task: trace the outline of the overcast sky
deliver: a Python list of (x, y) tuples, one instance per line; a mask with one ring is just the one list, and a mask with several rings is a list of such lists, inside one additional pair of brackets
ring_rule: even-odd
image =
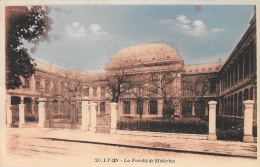
[(106, 63), (117, 53), (124, 48), (139, 44), (159, 42), (169, 45), (179, 52), (184, 61), (185, 65), (212, 62), (216, 62), (221, 58), (225, 61), (229, 56), (247, 29), (254, 12), (254, 6), (244, 5), (235, 5), (231, 6), (225, 5), (208, 6), (180, 5), (68, 5), (66, 6), (58, 6), (67, 12), (58, 12), (54, 9), (51, 13), (51, 17), (54, 21), (51, 33), (59, 36), (59, 40), (53, 40), (49, 45), (45, 42), (40, 44), (37, 50), (32, 56), (37, 59), (42, 61), (63, 67), (93, 72), (102, 70)]

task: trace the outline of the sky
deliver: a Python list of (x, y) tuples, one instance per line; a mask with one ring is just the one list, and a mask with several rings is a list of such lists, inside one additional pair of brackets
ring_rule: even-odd
[(51, 43), (44, 42), (40, 44), (36, 52), (31, 56), (38, 60), (58, 66), (73, 69), (91, 72), (97, 72), (102, 70), (115, 54), (128, 47), (148, 43), (162, 43), (171, 47), (177, 51), (183, 59), (185, 65), (213, 62), (219, 61), (219, 59), (226, 60), (229, 56), (249, 26), (249, 23), (254, 13), (254, 6), (246, 5), (204, 5), (200, 6), (190, 5), (65, 5), (61, 6), (54, 6), (63, 10), (59, 11), (53, 9), (50, 15), (53, 21), (52, 30), (50, 33), (56, 35), (59, 39), (52, 40)]

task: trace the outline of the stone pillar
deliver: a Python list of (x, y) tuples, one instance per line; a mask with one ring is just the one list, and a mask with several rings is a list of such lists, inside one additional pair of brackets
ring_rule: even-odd
[(97, 103), (92, 102), (90, 103), (91, 111), (91, 119), (90, 132), (95, 133), (96, 131), (96, 109)]
[(208, 140), (217, 140), (216, 131), (216, 106), (217, 102), (215, 101), (210, 101), (208, 102), (209, 106), (209, 129)]
[(46, 108), (45, 104), (47, 100), (48, 99), (43, 98), (39, 98), (38, 101), (39, 102), (38, 107), (38, 114), (39, 118), (37, 119), (39, 119), (38, 123), (38, 127), (40, 128), (44, 128), (45, 127), (46, 115)]
[(114, 103), (110, 103), (111, 109), (111, 123), (110, 132), (111, 134), (115, 134), (116, 133), (117, 123), (117, 103), (113, 102)]
[(245, 106), (244, 113), (244, 134), (243, 141), (249, 143), (253, 143), (254, 141), (253, 134), (252, 136), (253, 120), (253, 109), (254, 101), (250, 100), (247, 100), (243, 102), (244, 106)]
[(24, 113), (25, 105), (21, 103), (22, 104), (17, 105), (19, 106), (19, 128), (20, 128), (24, 127), (25, 123), (25, 114)]
[(7, 128), (11, 128), (12, 122), (12, 107), (11, 109), (12, 105), (8, 104), (7, 106), (6, 104), (6, 111), (7, 123), (6, 121)]
[(88, 106), (89, 102), (89, 98), (87, 97), (83, 97), (81, 98), (82, 104), (82, 121), (81, 130), (88, 130), (89, 126), (88, 128), (89, 124), (89, 109), (88, 111), (89, 104)]

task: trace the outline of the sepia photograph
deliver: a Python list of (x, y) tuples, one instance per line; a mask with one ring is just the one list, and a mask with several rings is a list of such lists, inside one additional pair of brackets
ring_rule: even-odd
[(226, 2), (221, 0), (212, 1), (188, 0), (181, 2), (174, 0), (153, 1), (149, 0), (129, 2), (125, 0), (107, 0), (95, 1), (87, 0), (65, 1), (58, 0), (34, 1), (1, 0), (0, 5), (0, 35), (1, 39), (0, 102), (0, 167), (36, 167), (40, 166), (67, 167), (116, 167), (120, 166), (139, 167), (166, 167), (170, 166), (183, 167), (233, 166), (240, 167), (257, 167), (259, 163), (257, 123), (260, 118), (257, 106), (258, 87), (257, 67), (258, 63), (257, 30), (259, 23), (260, 2), (256, 0)]

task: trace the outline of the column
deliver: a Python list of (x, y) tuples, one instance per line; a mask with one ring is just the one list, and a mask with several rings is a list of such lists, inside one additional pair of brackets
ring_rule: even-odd
[(217, 102), (215, 101), (210, 101), (208, 102), (209, 106), (209, 129), (208, 140), (217, 140), (216, 131), (216, 106)]
[(164, 103), (163, 105), (163, 100), (158, 100), (158, 111), (157, 115), (159, 116), (163, 116), (163, 107)]
[(182, 110), (181, 103), (182, 102), (178, 101), (177, 108), (174, 113), (174, 115), (178, 115), (176, 116), (182, 117)]
[(96, 109), (97, 103), (92, 102), (90, 103), (91, 113), (91, 121), (90, 128), (90, 132), (95, 133), (96, 131)]
[(252, 143), (254, 142), (253, 133), (252, 135), (253, 121), (253, 109), (254, 101), (250, 100), (247, 100), (243, 102), (244, 106), (245, 106), (244, 113), (244, 134), (243, 141), (248, 143)]
[(6, 122), (7, 128), (10, 128), (12, 124), (12, 109), (11, 100), (11, 96), (7, 94), (6, 97)]
[(89, 97), (93, 97), (93, 87), (89, 87)]
[(101, 88), (102, 87), (98, 86), (96, 92), (97, 90), (97, 98), (100, 99), (101, 97)]
[(132, 100), (130, 102), (130, 115), (135, 115), (136, 111), (136, 101)]
[(46, 108), (45, 104), (47, 100), (48, 99), (43, 98), (39, 98), (38, 101), (39, 102), (38, 107), (39, 120), (38, 125), (39, 128), (43, 128), (45, 127), (46, 115)]
[(23, 104), (23, 100), (21, 100), (21, 104), (17, 105), (19, 106), (19, 128), (20, 128), (24, 127), (25, 123), (25, 117), (24, 113), (25, 105)]
[(7, 104), (6, 107), (6, 111), (7, 123), (6, 121), (7, 128), (11, 128), (12, 122), (12, 107), (11, 109), (12, 105), (11, 104)]
[(89, 109), (88, 111), (89, 104), (88, 106), (89, 102), (89, 98), (87, 97), (83, 97), (81, 98), (82, 104), (82, 121), (81, 130), (88, 130), (89, 126), (88, 128), (89, 124)]
[(32, 75), (31, 78), (31, 90), (35, 93), (36, 92), (36, 88), (35, 75)]
[(117, 123), (117, 103), (113, 102), (114, 103), (110, 103), (111, 109), (111, 123), (110, 132), (111, 134), (115, 134), (116, 133)]
[(149, 115), (149, 111), (148, 113), (149, 107), (149, 100), (145, 100), (143, 104), (144, 105), (143, 108), (143, 115), (145, 116)]

